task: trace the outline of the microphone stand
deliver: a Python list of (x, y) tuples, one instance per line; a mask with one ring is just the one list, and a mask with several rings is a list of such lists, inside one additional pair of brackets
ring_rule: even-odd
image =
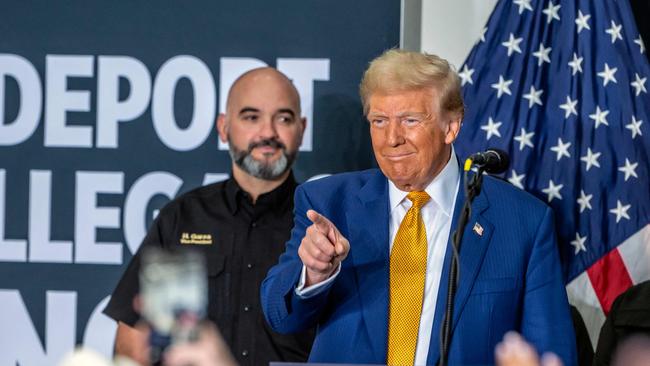
[(446, 366), (448, 361), (448, 356), (452, 333), (452, 328), (454, 301), (459, 282), (459, 255), (464, 231), (469, 219), (471, 215), (471, 204), (476, 196), (480, 193), (484, 171), (483, 167), (477, 167), (477, 172), (468, 181), (468, 172), (473, 162), (469, 159), (465, 162), (464, 173), (464, 188), (466, 200), (461, 210), (457, 228), (452, 235), (452, 250), (453, 256), (449, 271), (448, 288), (446, 300), (445, 313), (441, 330), (441, 349), (439, 366)]

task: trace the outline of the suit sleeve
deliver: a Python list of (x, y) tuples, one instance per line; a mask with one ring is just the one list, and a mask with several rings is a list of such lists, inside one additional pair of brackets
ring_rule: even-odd
[(544, 216), (537, 230), (531, 254), (526, 273), (526, 288), (524, 294), (521, 330), (523, 336), (533, 344), (540, 353), (547, 352), (552, 352), (556, 354), (562, 359), (565, 366), (576, 365), (576, 341), (565, 288), (560, 266), (560, 262), (551, 209), (547, 208)]
[(261, 301), (265, 318), (274, 330), (281, 333), (291, 333), (303, 331), (314, 326), (326, 303), (331, 286), (316, 295), (305, 298), (301, 298), (295, 294), (295, 288), (299, 280), (303, 264), (298, 255), (298, 249), (307, 229), (311, 224), (306, 215), (307, 210), (314, 208), (301, 185), (296, 190), (294, 201), (294, 225), (289, 242), (287, 242), (285, 252), (280, 258), (278, 264), (271, 268), (261, 287)]

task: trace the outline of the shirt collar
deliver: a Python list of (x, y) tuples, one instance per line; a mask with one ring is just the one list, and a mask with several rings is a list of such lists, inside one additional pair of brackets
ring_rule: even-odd
[[(259, 196), (256, 202), (255, 206), (267, 206), (273, 208), (278, 208), (290, 201), (291, 204), (293, 197), (293, 193), (297, 185), (292, 170), (289, 175), (282, 184), (273, 190)], [(228, 205), (232, 214), (235, 214), (244, 200), (250, 200), (248, 193), (244, 191), (231, 174), (231, 178), (226, 183), (225, 194)], [(251, 202), (250, 206), (254, 206)]]
[[(427, 186), (425, 190), (439, 209), (448, 216), (450, 216), (455, 204), (457, 188), (459, 180), (459, 167), (457, 158), (452, 144), (451, 157), (443, 169)], [(405, 200), (408, 193), (397, 188), (393, 182), (389, 180), (389, 200), (391, 212)]]

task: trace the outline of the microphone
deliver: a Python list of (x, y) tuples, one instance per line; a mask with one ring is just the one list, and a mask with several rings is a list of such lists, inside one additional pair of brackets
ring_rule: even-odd
[(479, 152), (470, 156), (466, 162), (466, 170), (469, 170), (469, 166), (474, 165), (491, 174), (498, 174), (506, 171), (509, 165), (509, 156), (505, 151), (493, 148), (489, 148), (484, 152)]

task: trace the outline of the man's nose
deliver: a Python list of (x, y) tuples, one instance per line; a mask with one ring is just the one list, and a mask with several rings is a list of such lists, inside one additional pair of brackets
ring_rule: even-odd
[(260, 125), (260, 129), (259, 133), (261, 137), (265, 139), (272, 138), (276, 138), (278, 137), (277, 132), (275, 121), (274, 122), (272, 118), (264, 118), (261, 123)]
[(388, 124), (386, 131), (388, 144), (393, 147), (398, 146), (405, 142), (402, 126), (403, 127), (399, 120), (391, 120)]

